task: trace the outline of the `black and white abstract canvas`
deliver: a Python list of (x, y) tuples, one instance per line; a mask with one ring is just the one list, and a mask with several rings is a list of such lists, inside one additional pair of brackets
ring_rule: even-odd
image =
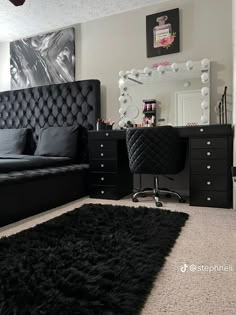
[(11, 82), (11, 89), (18, 89), (60, 83), (75, 81), (75, 39), (74, 28), (70, 28), (25, 39), (18, 40), (10, 43), (10, 60)]

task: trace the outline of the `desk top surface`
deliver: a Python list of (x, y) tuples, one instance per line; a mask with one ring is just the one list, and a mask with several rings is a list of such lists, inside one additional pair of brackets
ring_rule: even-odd
[[(207, 137), (232, 136), (233, 132), (232, 126), (228, 124), (226, 125), (221, 125), (217, 125), (187, 126), (179, 127), (175, 127), (179, 130), (179, 135), (184, 138), (195, 137)], [(125, 138), (126, 130), (127, 129), (115, 129), (113, 130), (104, 130), (94, 131), (96, 130), (89, 131), (89, 138), (108, 138), (121, 139)]]

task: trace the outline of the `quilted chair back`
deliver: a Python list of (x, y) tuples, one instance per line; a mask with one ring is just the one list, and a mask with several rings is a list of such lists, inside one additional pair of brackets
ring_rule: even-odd
[(178, 174), (185, 166), (186, 146), (179, 136), (177, 131), (174, 127), (168, 126), (162, 126), (160, 127), (136, 128), (127, 129), (126, 138), (130, 169), (133, 174), (152, 174), (159, 175)]

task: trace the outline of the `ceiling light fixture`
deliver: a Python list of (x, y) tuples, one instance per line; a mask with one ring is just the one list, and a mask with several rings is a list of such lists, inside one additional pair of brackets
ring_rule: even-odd
[(20, 6), (24, 4), (25, 0), (8, 0), (16, 6)]

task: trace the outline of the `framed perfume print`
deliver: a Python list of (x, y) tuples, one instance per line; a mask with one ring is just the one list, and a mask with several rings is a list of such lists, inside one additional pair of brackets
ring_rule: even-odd
[(147, 53), (147, 57), (160, 56), (180, 52), (180, 45), (179, 22), (179, 9), (177, 8), (175, 9), (169, 10), (146, 16), (146, 37)]

